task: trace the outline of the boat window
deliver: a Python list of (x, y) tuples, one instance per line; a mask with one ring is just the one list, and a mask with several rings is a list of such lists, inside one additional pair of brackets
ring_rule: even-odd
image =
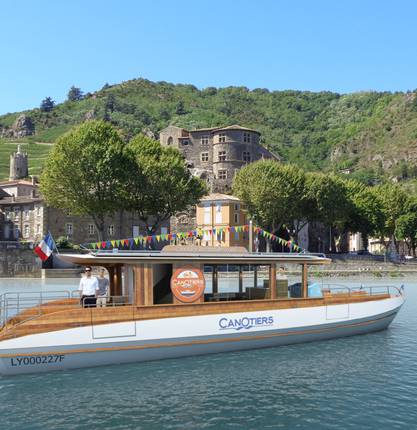
[[(303, 266), (299, 264), (281, 264), (279, 262), (276, 266), (276, 298), (303, 298)], [(307, 279), (308, 283), (307, 292), (307, 297), (313, 298), (322, 297), (321, 288), (320, 284), (311, 280)]]
[(244, 265), (227, 264), (223, 265), (204, 265), (204, 272), (206, 284), (205, 293), (205, 301), (224, 301), (247, 300), (256, 300), (269, 298), (269, 276), (270, 270), (268, 265)]

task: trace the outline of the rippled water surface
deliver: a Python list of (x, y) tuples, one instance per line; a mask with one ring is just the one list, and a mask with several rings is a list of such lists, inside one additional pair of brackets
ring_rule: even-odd
[[(329, 341), (252, 351), (125, 365), (26, 376), (0, 377), (0, 429), (11, 429), (229, 429), (417, 429), (417, 280), (404, 280), (408, 300), (390, 328), (384, 332)], [(75, 281), (67, 281), (42, 285), (44, 289), (67, 289), (73, 287)], [(0, 281), (0, 293), (20, 288), (21, 281)], [(40, 281), (32, 281), (32, 288), (39, 289)]]

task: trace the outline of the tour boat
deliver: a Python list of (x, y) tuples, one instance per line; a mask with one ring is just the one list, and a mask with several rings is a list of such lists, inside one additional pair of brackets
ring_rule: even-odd
[(242, 248), (225, 248), (193, 246), (167, 246), (161, 251), (99, 251), (86, 254), (61, 254), (60, 258), (76, 264), (107, 268), (110, 281), (110, 296), (105, 307), (82, 306), (77, 292), (5, 293), (0, 298), (0, 374), (19, 374), (172, 358), (276, 346), (375, 332), (387, 328), (405, 301), (403, 289), (389, 286), (351, 288), (318, 284), (308, 280), (308, 269), (312, 266), (330, 264), (330, 260), (323, 255), (287, 253), (251, 253)]

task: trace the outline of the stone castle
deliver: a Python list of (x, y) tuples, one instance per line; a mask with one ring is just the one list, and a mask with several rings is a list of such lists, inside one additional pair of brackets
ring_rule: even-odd
[(208, 181), (210, 192), (229, 192), (236, 172), (246, 164), (264, 158), (273, 158), (279, 160), (279, 158), (260, 144), (260, 133), (255, 130), (237, 125), (222, 127), (198, 129), (191, 131), (171, 125), (160, 132), (160, 141), (162, 145), (175, 147), (182, 153), (192, 174)]

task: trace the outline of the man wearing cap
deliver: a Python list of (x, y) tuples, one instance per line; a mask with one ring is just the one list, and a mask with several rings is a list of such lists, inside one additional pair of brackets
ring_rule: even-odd
[(81, 305), (84, 307), (96, 307), (96, 296), (98, 289), (99, 291), (99, 286), (97, 278), (91, 275), (92, 270), (90, 266), (85, 267), (85, 277), (81, 278), (79, 286), (80, 298)]

